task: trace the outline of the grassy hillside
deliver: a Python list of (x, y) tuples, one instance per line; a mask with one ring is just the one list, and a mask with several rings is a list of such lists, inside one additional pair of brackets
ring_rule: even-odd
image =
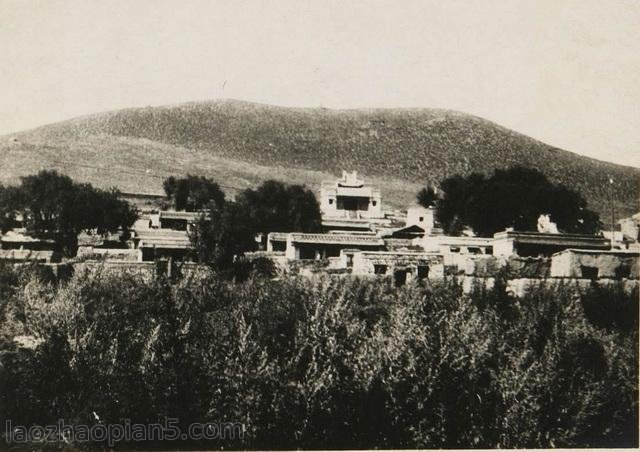
[(445, 177), (458, 173), (467, 174), (473, 171), (490, 172), (495, 168), (520, 164), (539, 169), (556, 182), (561, 182), (582, 192), (593, 207), (609, 218), (609, 176), (615, 179), (616, 217), (638, 210), (640, 170), (591, 159), (552, 147), (480, 118), (458, 112), (430, 109), (408, 110), (358, 110), (292, 109), (234, 101), (216, 101), (172, 106), (122, 110), (79, 118), (4, 137), (0, 145), (0, 181), (8, 182), (41, 168), (57, 168), (76, 178), (102, 186), (115, 185), (124, 190), (160, 192), (162, 177), (171, 174), (197, 173), (214, 177), (231, 192), (271, 178), (317, 186), (321, 180), (339, 174), (342, 169), (357, 170), (370, 181), (381, 186), (384, 201), (392, 207), (402, 207), (412, 202), (418, 188), (428, 182), (436, 184)]

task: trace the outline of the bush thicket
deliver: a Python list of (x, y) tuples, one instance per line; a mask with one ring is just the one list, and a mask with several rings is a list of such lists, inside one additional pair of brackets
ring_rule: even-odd
[(638, 325), (619, 319), (600, 320), (592, 304), (615, 297), (618, 315), (624, 317), (639, 295), (594, 288), (580, 298), (572, 287), (536, 288), (523, 298), (508, 296), (501, 287), (465, 295), (455, 283), (395, 287), (390, 279), (325, 278), (288, 278), (277, 280), (255, 277), (238, 284), (213, 276), (170, 283), (161, 278), (147, 283), (132, 276), (92, 276), (76, 274), (67, 282), (54, 283), (35, 278), (2, 277), (2, 336), (31, 335), (38, 345), (27, 349), (5, 339), (1, 356), (0, 423), (10, 419), (13, 425), (47, 425), (62, 419), (69, 424), (121, 423), (125, 418), (134, 423), (161, 423), (167, 418), (178, 418), (182, 430), (193, 422), (242, 422), (246, 428), (244, 438), (160, 445), (164, 447), (285, 448), (388, 448), (637, 446), (638, 405)]

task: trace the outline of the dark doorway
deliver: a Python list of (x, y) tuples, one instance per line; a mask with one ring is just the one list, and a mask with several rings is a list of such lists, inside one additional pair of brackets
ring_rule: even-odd
[(581, 273), (583, 278), (590, 279), (594, 280), (598, 278), (598, 268), (596, 267), (587, 266), (581, 265)]
[(394, 277), (395, 285), (397, 286), (401, 286), (405, 284), (406, 284), (407, 276), (407, 271), (406, 269), (402, 269), (400, 270), (396, 270), (394, 273)]

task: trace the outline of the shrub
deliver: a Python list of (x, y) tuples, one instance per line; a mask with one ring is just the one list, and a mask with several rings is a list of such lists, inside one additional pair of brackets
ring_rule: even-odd
[[(416, 284), (395, 288), (392, 279), (363, 279), (352, 277), (283, 278), (276, 280), (252, 277), (235, 283), (214, 274), (172, 282), (161, 277), (147, 282), (128, 275), (76, 275), (54, 286), (34, 277), (21, 281), (11, 302), (23, 312), (10, 320), (37, 339), (38, 346), (2, 354), (1, 423), (10, 418), (14, 424), (49, 424), (62, 417), (68, 424), (116, 423), (125, 419), (146, 423), (177, 417), (183, 430), (192, 422), (227, 421), (243, 423), (247, 430), (243, 438), (172, 443), (172, 447), (213, 448), (319, 448), (588, 447), (637, 446), (638, 328), (613, 322), (604, 327), (592, 322), (570, 286), (538, 287), (522, 298), (506, 295), (504, 286), (465, 295), (457, 284), (447, 281), (427, 287)], [(145, 447), (161, 447), (160, 443), (146, 443)], [(622, 302), (626, 294), (614, 291)]]

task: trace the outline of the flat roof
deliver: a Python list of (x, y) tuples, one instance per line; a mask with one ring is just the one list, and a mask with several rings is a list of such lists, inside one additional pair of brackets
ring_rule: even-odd
[(138, 248), (151, 248), (174, 249), (183, 249), (192, 248), (190, 241), (174, 240), (150, 239), (146, 239), (148, 240), (143, 240), (139, 243)]
[(139, 239), (138, 248), (155, 248), (178, 249), (191, 248), (191, 243), (188, 235), (186, 231), (179, 231), (167, 229), (148, 229), (150, 230), (136, 231), (136, 238)]
[(135, 238), (142, 239), (152, 239), (156, 238), (175, 239), (188, 239), (188, 235), (186, 231), (167, 229), (143, 229), (135, 231)]
[(338, 217), (334, 218), (328, 217), (324, 217), (321, 222), (323, 226), (344, 227), (356, 227), (369, 228), (371, 227), (371, 223), (369, 219), (356, 219), (340, 218)]
[(359, 251), (360, 254), (367, 255), (393, 256), (442, 256), (442, 254), (438, 252), (411, 251)]
[(285, 232), (271, 232), (267, 235), (268, 239), (268, 240), (275, 241), (286, 241), (289, 233)]
[(560, 233), (546, 233), (534, 231), (501, 231), (494, 234), (494, 238), (514, 237), (517, 238), (567, 238), (582, 239), (603, 240), (605, 237), (591, 234)]
[(437, 236), (428, 236), (433, 240), (437, 240), (439, 245), (449, 245), (478, 246), (492, 246), (494, 239), (492, 238), (481, 237), (463, 236), (447, 236), (439, 235)]
[(291, 241), (297, 243), (310, 243), (333, 244), (348, 244), (359, 245), (382, 246), (384, 245), (384, 241), (380, 238), (374, 236), (351, 234), (337, 234), (303, 233), (291, 233)]
[(49, 260), (53, 257), (54, 251), (44, 251), (22, 250), (0, 250), (0, 259), (17, 260)]
[(194, 220), (198, 219), (202, 215), (208, 212), (197, 212), (175, 211), (159, 211), (159, 219), (171, 219), (190, 220)]
[(6, 232), (0, 239), (0, 241), (8, 243), (55, 243), (54, 240), (48, 239), (37, 238), (27, 234), (25, 228), (21, 228), (17, 229), (13, 229)]
[(618, 250), (586, 249), (581, 249), (569, 248), (553, 254), (552, 256), (563, 254), (573, 253), (578, 254), (587, 254), (610, 255), (635, 256), (640, 256), (640, 250)]

